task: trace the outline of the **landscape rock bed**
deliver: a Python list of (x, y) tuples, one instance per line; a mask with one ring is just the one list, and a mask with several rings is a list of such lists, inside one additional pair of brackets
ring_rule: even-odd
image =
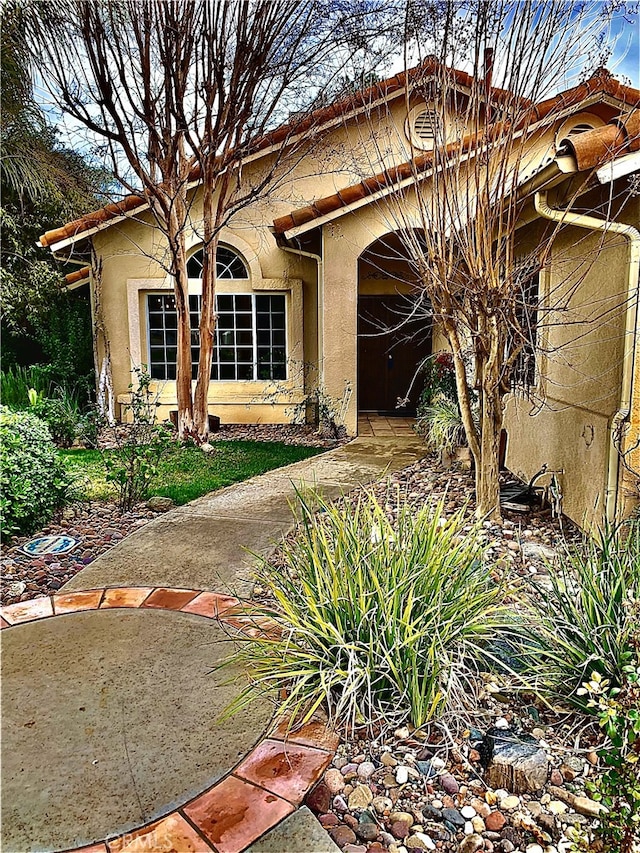
[[(570, 827), (583, 826), (595, 819), (599, 806), (584, 794), (584, 781), (593, 774), (598, 758), (594, 751), (595, 727), (585, 727), (577, 738), (574, 717), (530, 708), (533, 715), (522, 719), (522, 706), (497, 703), (488, 691), (482, 699), (478, 722), (485, 730), (470, 728), (456, 737), (434, 726), (429, 735), (405, 727), (371, 738), (366, 731), (342, 743), (319, 785), (307, 797), (307, 803), (339, 847), (347, 853), (408, 853), (412, 850), (440, 850), (444, 853), (567, 853), (571, 850), (567, 832)], [(547, 758), (544, 786), (535, 792), (522, 793), (488, 787), (480, 757), (482, 738), (488, 726), (498, 724), (509, 738), (512, 731), (525, 727)]]
[(314, 426), (290, 424), (230, 424), (221, 426), (219, 432), (210, 434), (210, 442), (238, 440), (274, 442), (280, 442), (289, 445), (316, 447), (329, 449), (343, 445), (351, 439), (346, 436), (339, 438), (328, 437), (317, 430)]
[[(41, 530), (28, 536), (13, 537), (9, 547), (4, 546), (1, 563), (0, 603), (4, 605), (52, 594), (58, 590), (83, 568), (119, 542), (125, 537), (147, 523), (159, 514), (142, 504), (132, 512), (121, 514), (114, 502), (96, 502), (72, 504), (61, 511), (52, 522)], [(20, 550), (21, 546), (35, 537), (63, 534), (70, 535), (80, 540), (76, 548), (65, 554), (47, 554), (33, 558)]]

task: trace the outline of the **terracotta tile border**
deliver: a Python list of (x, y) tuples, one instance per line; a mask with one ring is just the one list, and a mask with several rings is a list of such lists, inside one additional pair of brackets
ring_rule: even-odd
[[(151, 853), (241, 853), (267, 832), (296, 810), (309, 790), (318, 782), (337, 748), (339, 737), (321, 722), (313, 721), (299, 728), (288, 730), (286, 723), (276, 720), (264, 737), (225, 777), (176, 810), (131, 832), (86, 846), (70, 849), (64, 853)], [(0, 607), (0, 629), (7, 629), (26, 623), (70, 615), (76, 612), (118, 609), (160, 609), (200, 616), (236, 629), (251, 637), (263, 633), (274, 639), (278, 636), (277, 626), (263, 619), (257, 620), (242, 614), (240, 600), (219, 592), (159, 587), (107, 587), (52, 595)]]

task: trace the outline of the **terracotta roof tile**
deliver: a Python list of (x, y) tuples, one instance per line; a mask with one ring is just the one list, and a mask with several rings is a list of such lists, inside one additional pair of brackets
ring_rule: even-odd
[(68, 274), (64, 276), (68, 286), (84, 280), (88, 278), (90, 274), (90, 268), (91, 267), (87, 266)]
[[(353, 204), (378, 191), (408, 178), (413, 174), (425, 171), (432, 164), (432, 154), (426, 153), (407, 162), (370, 177), (358, 184), (347, 187), (332, 195), (315, 201), (312, 205), (294, 211), (273, 221), (275, 233), (280, 234)], [(640, 150), (640, 108), (631, 113), (616, 117), (607, 125), (564, 140), (572, 147), (580, 171), (597, 167), (627, 151)], [(491, 137), (498, 135), (505, 126), (501, 123), (491, 126), (490, 133), (483, 136), (467, 136), (461, 142), (446, 146), (453, 152), (459, 145), (462, 152), (468, 152)]]
[[(457, 85), (471, 88), (475, 79), (467, 73), (456, 69), (444, 69), (435, 58), (429, 57), (421, 65), (375, 84), (368, 88), (285, 124), (254, 141), (252, 150), (256, 152), (296, 135), (315, 129), (319, 129), (331, 121), (368, 106), (403, 89), (408, 79), (415, 80), (443, 71), (449, 74)], [(552, 98), (548, 99), (533, 107), (535, 119), (542, 119), (557, 109), (573, 105), (598, 92), (603, 92), (621, 100), (625, 103), (636, 105), (640, 103), (640, 92), (620, 83), (605, 69), (600, 69), (594, 76), (584, 83)], [(55, 229), (49, 231), (40, 237), (41, 245), (48, 246), (76, 236), (125, 214), (146, 203), (145, 197), (131, 194), (119, 202), (111, 204)], [(320, 210), (320, 201), (289, 215), (298, 219), (306, 217), (305, 222), (331, 211)], [(497, 100), (512, 98), (513, 94), (507, 90), (492, 87), (492, 97)], [(199, 165), (195, 165), (189, 175), (190, 182), (199, 180), (201, 172)], [(371, 183), (381, 176), (375, 176), (366, 181), (368, 192), (374, 192)], [(387, 179), (383, 174), (384, 183), (378, 187), (386, 186)], [(409, 177), (410, 171), (404, 177)]]
[(48, 231), (39, 238), (41, 246), (49, 246), (84, 232), (115, 218), (121, 216), (146, 203), (145, 197), (137, 195), (129, 195), (119, 202), (111, 203), (78, 219), (64, 225), (59, 228)]
[(623, 117), (617, 117), (603, 127), (597, 128), (566, 139), (564, 143), (571, 147), (579, 170), (582, 171), (598, 167), (618, 156), (627, 153), (640, 150), (640, 110), (637, 109)]
[(606, 68), (600, 68), (586, 82), (539, 103), (533, 107), (535, 119), (540, 120), (546, 117), (551, 113), (582, 102), (592, 95), (600, 93), (609, 95), (633, 107), (640, 106), (640, 91), (631, 87), (626, 86), (615, 79)]

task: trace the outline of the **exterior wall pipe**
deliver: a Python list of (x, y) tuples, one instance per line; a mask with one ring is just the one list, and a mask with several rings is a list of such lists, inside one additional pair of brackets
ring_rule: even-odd
[(630, 417), (634, 368), (637, 346), (640, 341), (638, 303), (639, 297), (640, 251), (640, 232), (632, 226), (621, 223), (607, 221), (592, 216), (574, 213), (561, 209), (551, 207), (548, 202), (546, 191), (540, 191), (535, 193), (534, 200), (535, 210), (544, 218), (551, 221), (602, 232), (618, 234), (629, 241), (628, 285), (625, 318), (625, 331), (622, 379), (619, 406), (611, 421), (609, 452), (607, 470), (606, 497), (605, 511), (607, 520), (613, 523), (616, 519), (619, 467), (619, 457), (614, 438), (617, 428)]
[[(291, 247), (283, 241), (278, 241), (278, 247), (287, 252), (312, 259), (316, 262), (317, 268), (317, 345), (318, 371), (318, 379), (320, 385), (323, 381), (324, 376), (323, 333), (324, 297), (324, 268), (322, 255)], [(322, 231), (322, 251), (324, 248), (324, 231)]]

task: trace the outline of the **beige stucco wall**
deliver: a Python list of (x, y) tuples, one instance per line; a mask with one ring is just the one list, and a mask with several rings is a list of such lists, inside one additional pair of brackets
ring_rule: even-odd
[(543, 300), (567, 305), (565, 309), (544, 315), (538, 333), (544, 353), (539, 360), (538, 382), (530, 400), (513, 394), (507, 399), (504, 428), (508, 431), (507, 467), (526, 481), (546, 463), (550, 469), (561, 471), (558, 475), (564, 497), (564, 512), (576, 522), (586, 528), (602, 523), (605, 509), (611, 422), (619, 404), (627, 294), (628, 246), (619, 237), (598, 235), (581, 229), (566, 228), (556, 242), (550, 265), (543, 271), (541, 284)]
[[(271, 193), (232, 217), (220, 240), (236, 248), (250, 267), (250, 283), (219, 283), (218, 291), (275, 288), (286, 294), (289, 367), (288, 380), (277, 388), (265, 382), (211, 382), (209, 409), (225, 422), (282, 422), (292, 418), (291, 408), (321, 380), (326, 393), (337, 401), (345, 399), (350, 384), (346, 425), (351, 434), (357, 430), (357, 333), (358, 259), (367, 246), (396, 227), (392, 200), (364, 205), (323, 226), (320, 281), (315, 260), (281, 250), (270, 229), (274, 218), (355, 182), (389, 164), (406, 160), (409, 152), (405, 131), (406, 106), (401, 96), (371, 118), (362, 116), (346, 125), (339, 121), (311, 153), (298, 150), (293, 160), (279, 164)], [(543, 390), (546, 406), (536, 416), (534, 430), (526, 406), (511, 400), (506, 412), (511, 434), (509, 463), (525, 477), (545, 461), (566, 469), (567, 508), (581, 505), (600, 489), (604, 473), (591, 459), (602, 456), (603, 419), (610, 417), (619, 376), (612, 339), (620, 332), (614, 321), (602, 326), (594, 339), (589, 331), (573, 349), (571, 359), (559, 358), (549, 362), (549, 377)], [(171, 284), (162, 268), (163, 241), (147, 214), (115, 225), (93, 236), (94, 246), (102, 265), (100, 292), (102, 315), (110, 345), (115, 394), (124, 402), (133, 364), (147, 361), (145, 294), (170, 289)], [(557, 430), (568, 435), (574, 428), (578, 436), (594, 427), (580, 475), (559, 458), (557, 465), (548, 458)], [(586, 301), (581, 310), (600, 297), (598, 282), (618, 280), (621, 271), (619, 252), (606, 251), (578, 289)], [(531, 154), (518, 165), (522, 177), (552, 155), (555, 132), (549, 129), (531, 141)], [(268, 155), (244, 166), (242, 190), (257, 182), (275, 160)], [(196, 190), (192, 207), (188, 246), (199, 245), (202, 213), (201, 190)], [(175, 382), (156, 383), (163, 417), (175, 406)], [(382, 292), (396, 287), (394, 283), (361, 280), (361, 292)], [(568, 332), (554, 327), (554, 341), (564, 344), (575, 335), (575, 326)], [(441, 348), (445, 342), (435, 334), (433, 350)], [(583, 234), (576, 243), (584, 252)], [(404, 198), (411, 206), (412, 190)]]
[[(286, 300), (288, 356), (288, 379), (280, 382), (232, 382), (212, 381), (209, 394), (210, 412), (218, 414), (223, 422), (285, 422), (291, 419), (291, 410), (304, 396), (304, 359), (317, 357), (314, 329), (317, 323), (315, 264), (282, 251), (276, 247), (267, 252), (260, 252), (261, 233), (255, 229), (224, 229), (220, 241), (233, 247), (245, 258), (250, 274), (250, 281), (219, 281), (217, 287), (218, 292), (263, 292), (267, 290), (285, 293)], [(133, 366), (149, 363), (146, 318), (146, 297), (151, 292), (171, 292), (172, 284), (162, 267), (164, 249), (158, 231), (145, 222), (128, 221), (122, 226), (116, 226), (94, 237), (94, 245), (101, 262), (100, 282), (92, 276), (93, 303), (99, 290), (100, 310), (109, 344), (114, 392), (119, 403), (125, 403)], [(155, 382), (151, 385), (160, 402), (159, 415), (163, 419), (176, 405), (175, 381)], [(200, 293), (200, 283), (193, 280), (190, 284), (190, 293)], [(192, 232), (189, 240), (195, 247), (199, 244), (198, 235)]]

